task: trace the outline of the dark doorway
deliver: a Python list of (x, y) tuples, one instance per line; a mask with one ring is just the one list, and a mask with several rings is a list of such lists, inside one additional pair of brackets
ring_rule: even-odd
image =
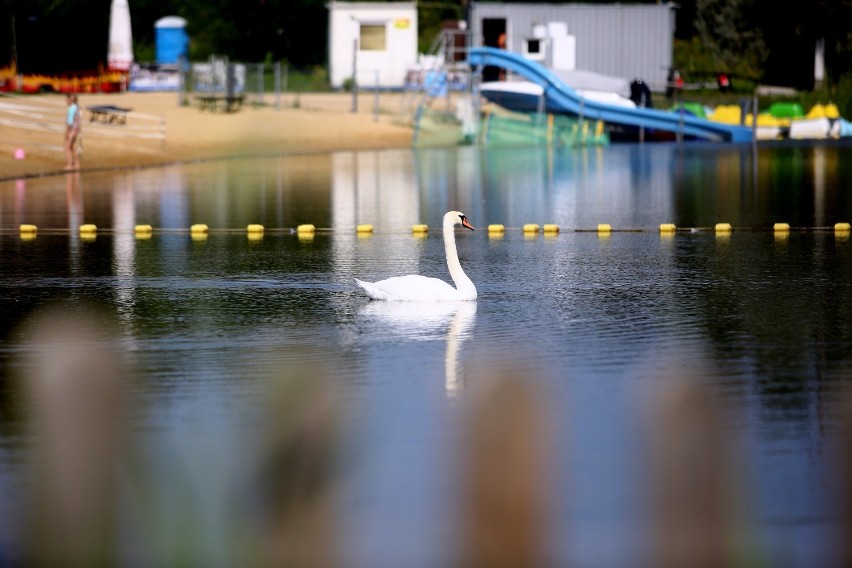
[[(503, 49), (507, 49), (507, 24), (505, 18), (483, 18), (482, 23), (482, 40), (483, 46)], [(490, 66), (486, 66), (483, 70), (483, 81), (494, 81), (501, 80), (504, 76), (502, 69), (498, 67)]]

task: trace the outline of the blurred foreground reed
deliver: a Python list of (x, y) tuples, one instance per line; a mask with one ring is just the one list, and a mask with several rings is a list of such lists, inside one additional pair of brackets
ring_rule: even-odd
[[(165, 519), (150, 507), (160, 489), (144, 472), (151, 466), (131, 427), (134, 403), (129, 394), (126, 354), (114, 337), (109, 319), (96, 312), (53, 310), (39, 314), (20, 332), (32, 361), (19, 367), (33, 371), (18, 378), (32, 443), (28, 462), (28, 495), (20, 524), (21, 548), (6, 556), (15, 564), (49, 566), (98, 566), (223, 565), (335, 567), (348, 565), (341, 546), (340, 487), (344, 475), (342, 434), (346, 409), (319, 368), (290, 369), (264, 395), (250, 436), (245, 438), (240, 467), (226, 496), (228, 521), (219, 523), (174, 523), (178, 533), (164, 537), (158, 527)], [(505, 369), (470, 382), (462, 399), (458, 516), (461, 536), (457, 542), (434, 543), (449, 550), (455, 565), (465, 567), (564, 566), (567, 562), (549, 557), (547, 542), (552, 462), (546, 392), (520, 369)], [(668, 382), (650, 406), (648, 469), (638, 474), (647, 480), (648, 519), (643, 549), (633, 565), (660, 567), (714, 567), (763, 565), (743, 499), (742, 458), (730, 436), (724, 402), (701, 380), (683, 377)], [(852, 459), (839, 466), (839, 530), (836, 538), (838, 567), (852, 563)], [(226, 527), (222, 533), (194, 539), (198, 525)], [(852, 437), (852, 426), (844, 430), (840, 442), (846, 448)]]

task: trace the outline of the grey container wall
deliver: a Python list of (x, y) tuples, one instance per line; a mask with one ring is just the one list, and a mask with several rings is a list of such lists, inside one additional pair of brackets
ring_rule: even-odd
[(674, 27), (674, 11), (666, 4), (631, 5), (607, 4), (494, 4), (476, 2), (470, 13), (470, 25), (473, 46), (484, 46), (482, 20), (487, 18), (506, 19), (507, 49), (522, 54), (524, 41), (532, 37), (533, 26), (550, 22), (565, 22), (568, 33), (576, 37), (576, 68), (631, 79), (641, 78), (655, 90), (662, 91), (665, 87), (668, 70), (672, 63)]

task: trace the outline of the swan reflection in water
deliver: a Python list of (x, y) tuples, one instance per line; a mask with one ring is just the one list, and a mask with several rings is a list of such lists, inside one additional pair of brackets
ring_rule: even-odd
[(459, 356), (462, 345), (470, 336), (475, 323), (477, 302), (459, 301), (457, 302), (368, 302), (359, 312), (362, 316), (379, 321), (397, 335), (406, 339), (421, 340), (432, 340), (444, 337), (446, 341), (445, 364), (445, 387), (447, 394), (452, 397), (457, 396), (460, 387)]

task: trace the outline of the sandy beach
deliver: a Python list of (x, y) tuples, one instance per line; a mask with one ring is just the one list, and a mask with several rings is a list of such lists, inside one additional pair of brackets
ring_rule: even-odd
[[(375, 114), (376, 102), (373, 93), (361, 93), (358, 102), (358, 113), (352, 113), (352, 95), (348, 93), (287, 93), (282, 95), (280, 109), (276, 108), (274, 96), (267, 94), (263, 105), (245, 104), (236, 112), (201, 110), (197, 102), (190, 98), (188, 104), (180, 105), (177, 93), (122, 93), (118, 94), (79, 94), (83, 114), (81, 167), (83, 171), (110, 168), (124, 168), (216, 158), (408, 147), (412, 140), (412, 130), (401, 118), (402, 95), (382, 93), (379, 97), (379, 114)], [(26, 97), (0, 97), (0, 103), (20, 105), (22, 110), (0, 113), (5, 122), (0, 123), (0, 179), (63, 173), (65, 157), (61, 149), (63, 142), (64, 96), (51, 94)], [(90, 107), (104, 105), (133, 109), (125, 124), (93, 122)], [(38, 131), (13, 125), (20, 116), (20, 121), (35, 121), (51, 131)], [(24, 159), (16, 159), (15, 154), (18, 149), (24, 149)], [(164, 128), (165, 139), (158, 139)]]

